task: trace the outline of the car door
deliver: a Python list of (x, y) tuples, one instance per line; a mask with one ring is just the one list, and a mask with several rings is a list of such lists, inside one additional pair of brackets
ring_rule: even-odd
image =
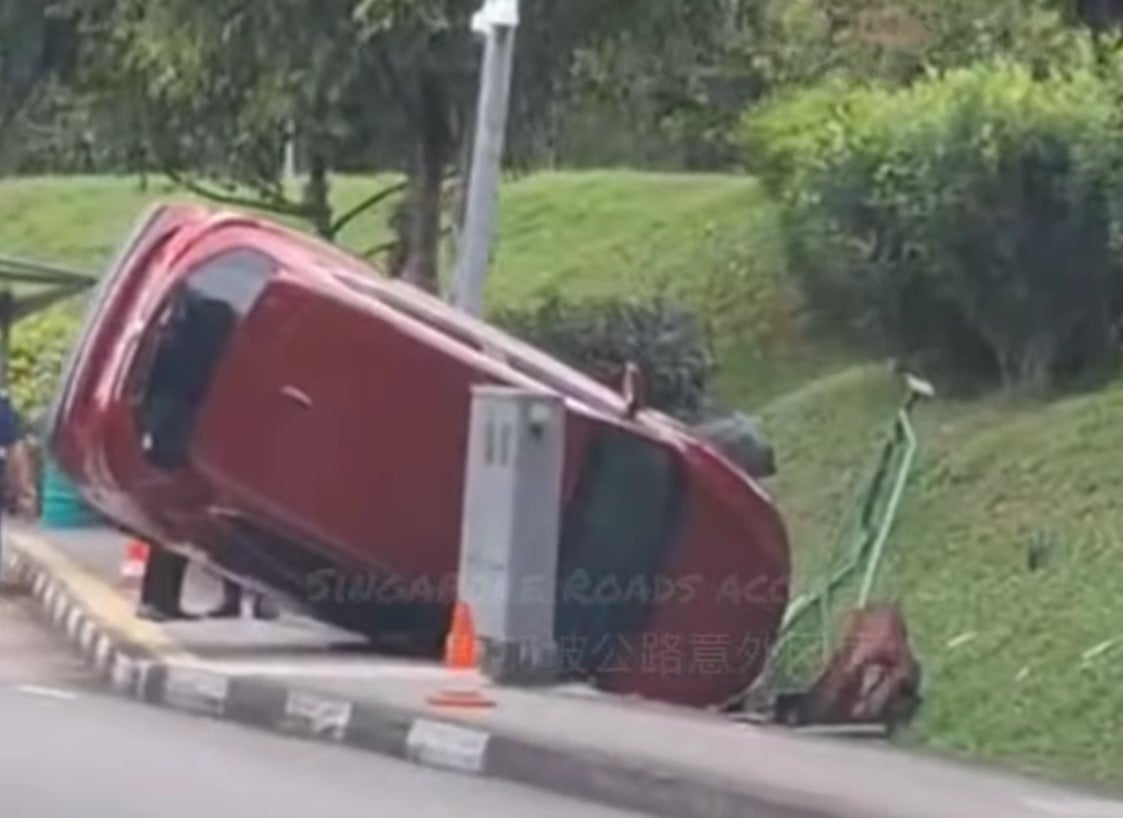
[(200, 423), (192, 460), (239, 512), (298, 538), (306, 547), (332, 552), (339, 561), (390, 576), (443, 578), (456, 572), (470, 385), (476, 375), (464, 365), (455, 363), (390, 311), (325, 292), (294, 276), (274, 280), (240, 329), (219, 374)]

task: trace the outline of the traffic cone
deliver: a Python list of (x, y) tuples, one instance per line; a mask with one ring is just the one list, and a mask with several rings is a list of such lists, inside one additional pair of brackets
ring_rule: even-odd
[[(456, 604), (449, 633), (445, 643), (445, 667), (452, 671), (473, 671), (477, 669), (477, 642), (472, 613), (469, 605), (461, 601)], [(444, 688), (426, 699), (429, 704), (435, 707), (481, 709), (495, 707), (495, 702), (482, 694), (477, 685), (466, 680)]]
[(466, 603), (461, 601), (455, 605), (450, 630), (445, 641), (445, 666), (451, 670), (475, 670), (477, 665), (476, 648), (476, 637), (473, 618), (470, 606)]
[(132, 590), (140, 587), (146, 570), (149, 552), (148, 544), (138, 539), (129, 540), (124, 558), (119, 571), (118, 584), (119, 588)]

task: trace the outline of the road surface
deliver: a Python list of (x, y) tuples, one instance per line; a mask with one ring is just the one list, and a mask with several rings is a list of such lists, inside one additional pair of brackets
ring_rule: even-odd
[(0, 597), (0, 815), (8, 818), (204, 818), (219, 814), (287, 818), (410, 813), (421, 818), (507, 818), (627, 818), (635, 815), (491, 781), (443, 773), (352, 750), (294, 740), (120, 700), (103, 693), (74, 658), (40, 626), (26, 600)]

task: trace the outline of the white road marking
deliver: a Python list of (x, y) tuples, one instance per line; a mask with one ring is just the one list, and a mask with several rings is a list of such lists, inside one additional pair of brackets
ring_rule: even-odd
[(78, 694), (71, 691), (56, 688), (34, 685), (21, 685), (16, 688), (18, 692), (30, 695), (61, 700), (73, 700), (78, 698)]

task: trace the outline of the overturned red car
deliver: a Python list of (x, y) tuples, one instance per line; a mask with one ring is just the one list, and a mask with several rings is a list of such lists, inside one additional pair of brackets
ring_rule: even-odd
[(634, 410), (619, 392), (407, 285), (379, 278), (364, 263), (333, 246), (266, 220), (192, 205), (168, 203), (143, 216), (99, 285), (49, 420), (48, 447), (90, 503), (122, 529), (198, 560), (234, 580), (280, 597), (324, 620), (371, 637), (403, 636), (424, 650), (437, 652), (448, 628), (457, 568), (471, 387), (485, 383), (552, 390), (566, 401), (567, 423), (556, 631), (568, 672), (613, 691), (699, 706), (718, 703), (743, 688), (757, 676), (788, 601), (789, 549), (781, 517), (763, 490), (720, 451), (671, 418), (647, 409)]

